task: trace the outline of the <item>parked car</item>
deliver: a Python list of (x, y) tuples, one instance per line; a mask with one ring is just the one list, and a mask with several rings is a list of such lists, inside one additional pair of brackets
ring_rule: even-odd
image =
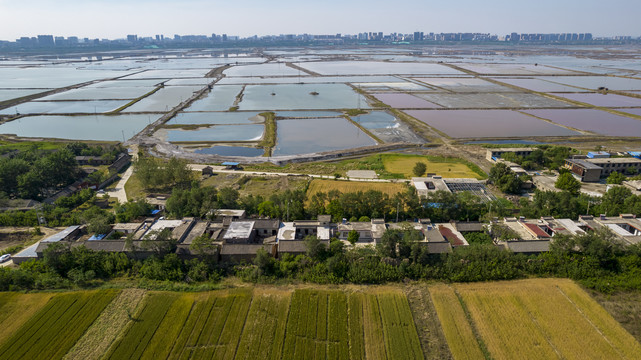
[(0, 263), (3, 263), (7, 261), (11, 258), (11, 255), (9, 254), (5, 254), (1, 256), (0, 257)]

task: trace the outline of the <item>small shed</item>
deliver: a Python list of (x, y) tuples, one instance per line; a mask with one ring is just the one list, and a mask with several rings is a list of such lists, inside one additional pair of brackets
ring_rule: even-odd
[(202, 176), (212, 176), (213, 174), (213, 167), (209, 166), (205, 166), (201, 171), (202, 171)]

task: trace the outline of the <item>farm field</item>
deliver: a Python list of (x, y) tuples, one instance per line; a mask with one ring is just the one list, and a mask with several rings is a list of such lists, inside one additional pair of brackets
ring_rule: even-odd
[(343, 193), (358, 192), (365, 192), (369, 190), (373, 190), (380, 191), (390, 196), (393, 196), (399, 192), (403, 192), (406, 188), (405, 184), (397, 183), (375, 182), (339, 181), (341, 180), (327, 180), (315, 179), (311, 181), (307, 193), (308, 200), (316, 193), (321, 192), (328, 193), (329, 191), (336, 190)]
[(558, 358), (575, 359), (590, 359), (641, 358), (641, 345), (594, 300), (573, 282), (559, 279), (535, 279), (518, 281), (474, 284), (439, 285), (431, 287), (430, 291), (452, 353), (455, 359), (477, 358), (481, 355), (487, 355), (494, 359), (531, 358), (536, 359)]
[(414, 177), (413, 170), (416, 163), (421, 162), (425, 163), (427, 167), (427, 173), (434, 173), (445, 178), (470, 178), (483, 179), (486, 177), (475, 171), (463, 160), (459, 159), (443, 159), (427, 156), (422, 156), (390, 154), (382, 156), (384, 166), (387, 172), (402, 174), (407, 178)]
[(68, 293), (55, 296), (16, 331), (0, 347), (0, 358), (25, 359), (58, 359), (63, 357), (67, 352), (78, 340), (106, 307), (114, 298), (118, 292), (114, 290), (91, 291)]
[(0, 292), (0, 358), (59, 359), (311, 359), (534, 359), (560, 358), (573, 359), (641, 359), (641, 345), (603, 307), (572, 281), (560, 279), (532, 279), (504, 282), (457, 284), (422, 284), (371, 286), (267, 286), (243, 287), (197, 293), (156, 291), (137, 289), (22, 294)]

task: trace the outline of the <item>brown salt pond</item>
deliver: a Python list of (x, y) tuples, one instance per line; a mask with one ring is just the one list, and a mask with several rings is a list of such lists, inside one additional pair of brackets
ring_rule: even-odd
[(407, 114), (455, 138), (493, 138), (516, 137), (557, 136), (575, 136), (581, 133), (511, 110), (406, 110)]
[(620, 116), (603, 111), (591, 109), (555, 109), (551, 110), (545, 109), (539, 110), (527, 110), (523, 112), (547, 119), (559, 124), (582, 130), (610, 136), (641, 137), (641, 120)]

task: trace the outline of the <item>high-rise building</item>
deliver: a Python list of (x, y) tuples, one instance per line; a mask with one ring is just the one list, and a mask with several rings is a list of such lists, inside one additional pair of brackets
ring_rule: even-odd
[(414, 32), (413, 39), (415, 41), (423, 41), (424, 37), (424, 33), (422, 32)]
[(46, 47), (50, 47), (54, 46), (54, 39), (53, 35), (39, 35), (37, 36), (38, 40), (38, 45), (41, 46)]
[(127, 41), (131, 43), (134, 43), (138, 41), (138, 36), (136, 35), (127, 35)]

